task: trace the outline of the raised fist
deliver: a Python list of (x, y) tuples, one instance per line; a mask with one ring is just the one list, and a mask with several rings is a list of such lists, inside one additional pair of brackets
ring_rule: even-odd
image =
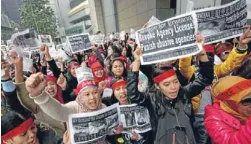
[(40, 51), (45, 55), (49, 55), (49, 50), (47, 45), (43, 44), (42, 45), (40, 48)]
[(45, 75), (43, 75), (40, 71), (39, 73), (33, 74), (26, 80), (26, 83), (25, 81), (27, 91), (29, 92), (32, 97), (36, 97), (36, 96), (40, 95), (47, 85), (47, 80)]

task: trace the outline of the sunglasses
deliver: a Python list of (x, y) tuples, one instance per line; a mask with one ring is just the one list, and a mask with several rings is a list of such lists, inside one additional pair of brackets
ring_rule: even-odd
[(251, 98), (248, 98), (241, 101), (241, 103), (242, 105), (247, 106), (251, 104)]

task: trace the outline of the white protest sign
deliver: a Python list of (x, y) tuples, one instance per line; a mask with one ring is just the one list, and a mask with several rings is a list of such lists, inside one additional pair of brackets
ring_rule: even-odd
[(207, 8), (195, 11), (198, 21), (198, 30), (205, 38), (205, 43), (208, 44), (215, 43), (221, 41), (222, 41), (240, 36), (244, 31), (244, 26), (246, 25), (247, 21), (247, 9), (246, 0), (237, 0), (230, 3), (220, 6), (209, 8)]
[(84, 67), (80, 67), (75, 70), (76, 72), (78, 83), (80, 83), (85, 80), (94, 80), (94, 75), (93, 77), (92, 70), (90, 68)]
[(110, 40), (112, 40), (114, 37), (114, 35), (112, 34), (109, 35)]
[(33, 29), (28, 29), (21, 32), (18, 32), (12, 35), (11, 39), (14, 46), (16, 52), (20, 55), (22, 55), (22, 52), (25, 51), (34, 51), (39, 50), (41, 43), (37, 38), (37, 34), (35, 30)]
[(195, 13), (191, 12), (186, 14), (174, 17), (166, 20), (160, 23), (137, 31), (136, 33), (137, 41), (136, 41), (138, 45), (143, 45), (143, 53), (141, 59), (142, 65), (151, 64), (157, 63), (165, 61), (177, 59), (193, 55), (198, 53), (202, 50), (202, 46), (198, 47), (196, 43), (196, 39), (195, 34), (197, 31), (197, 19)]
[(27, 58), (30, 59), (31, 57), (31, 52), (29, 51), (24, 51), (23, 54), (23, 58)]
[(53, 43), (52, 40), (52, 39), (51, 35), (38, 35), (38, 39), (39, 39), (41, 43), (46, 43), (44, 44), (51, 45)]
[(65, 61), (69, 59), (69, 58), (66, 54), (62, 49), (60, 49), (56, 52), (58, 52), (58, 58), (59, 56), (62, 57), (63, 61)]
[(147, 23), (147, 27), (158, 24), (159, 23), (161, 23), (161, 21), (155, 17), (153, 16), (152, 16)]
[(30, 71), (30, 70), (33, 65), (33, 60), (29, 58), (23, 58), (23, 71)]
[(91, 42), (89, 36), (89, 34), (87, 33), (83, 34), (80, 34), (66, 37), (68, 38), (67, 39), (69, 43), (70, 48), (72, 53), (75, 53), (85, 51), (91, 49)]
[(134, 29), (130, 29), (130, 38), (135, 39), (135, 30)]
[(188, 0), (186, 11), (186, 13), (191, 12), (192, 11), (194, 6), (194, 2), (190, 0)]
[(92, 40), (95, 44), (100, 44), (101, 46), (104, 42), (104, 35), (103, 34), (99, 34), (97, 35), (93, 35)]
[[(198, 10), (200, 9), (212, 7), (221, 5), (221, 0), (177, 0), (176, 9), (176, 16), (181, 15), (179, 14), (184, 14), (193, 10)], [(193, 4), (193, 5), (190, 4), (194, 3)]]
[(103, 92), (103, 94), (102, 98), (109, 97), (111, 97), (113, 93), (113, 90), (109, 88), (105, 88)]
[(68, 118), (68, 121), (70, 133), (71, 143), (78, 144), (87, 144), (96, 143), (101, 140), (104, 139), (107, 134), (112, 133), (113, 133), (114, 129), (119, 125), (119, 117), (120, 113), (118, 108), (119, 104), (118, 103), (108, 107), (92, 112), (79, 113), (75, 114), (70, 114)]
[(145, 107), (136, 105), (137, 104), (132, 104), (130, 105), (121, 105), (119, 106), (120, 112), (120, 124), (121, 122), (123, 126), (123, 130), (122, 133), (130, 133), (133, 131), (135, 131), (137, 133), (144, 133), (149, 131), (152, 129), (150, 119), (149, 111)]
[(125, 33), (126, 35), (125, 31), (121, 31), (120, 34), (120, 40), (125, 40)]
[(115, 39), (119, 39), (120, 37), (120, 33), (115, 33), (114, 36)]

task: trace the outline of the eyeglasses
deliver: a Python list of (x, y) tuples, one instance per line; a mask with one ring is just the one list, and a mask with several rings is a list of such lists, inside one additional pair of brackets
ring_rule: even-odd
[(251, 98), (248, 98), (241, 101), (241, 103), (242, 105), (247, 106), (251, 104)]

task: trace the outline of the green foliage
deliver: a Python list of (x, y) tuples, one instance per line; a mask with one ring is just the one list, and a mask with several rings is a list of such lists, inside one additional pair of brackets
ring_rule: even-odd
[(21, 17), (21, 25), (25, 27), (26, 28), (34, 28), (40, 34), (46, 35), (50, 35), (53, 37), (54, 37), (58, 34), (57, 29), (57, 24), (58, 26), (57, 20), (52, 9), (49, 5), (50, 4), (48, 0), (23, 0), (23, 5), (21, 9), (19, 9)]

